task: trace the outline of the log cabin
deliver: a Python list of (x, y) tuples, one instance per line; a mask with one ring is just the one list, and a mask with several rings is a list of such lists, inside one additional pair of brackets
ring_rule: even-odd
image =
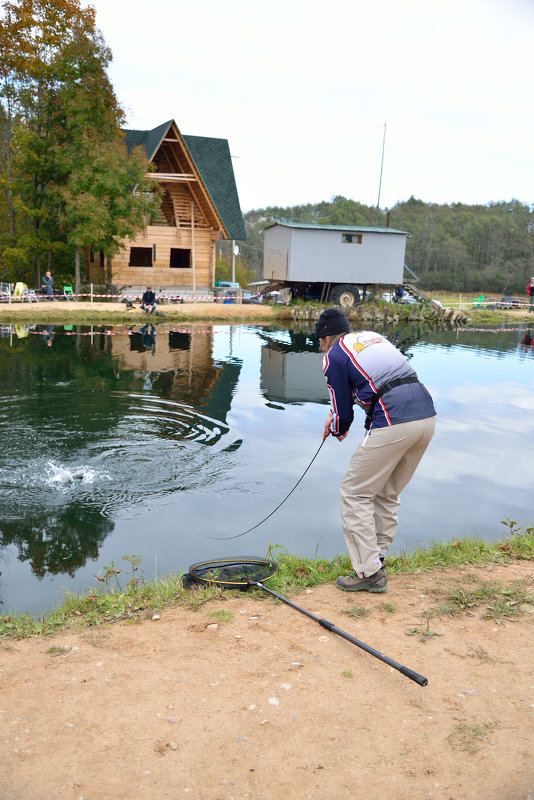
[[(150, 285), (156, 291), (172, 297), (212, 294), (215, 276), (216, 242), (222, 239), (243, 241), (246, 237), (228, 142), (224, 139), (182, 135), (173, 119), (151, 130), (124, 130), (128, 152), (141, 145), (155, 170), (148, 175), (157, 182), (160, 192), (159, 210), (150, 220), (148, 226), (133, 239), (127, 239), (119, 252), (112, 258), (110, 267), (111, 283), (120, 289), (126, 288), (134, 293)], [(89, 272), (94, 281), (103, 264), (96, 265), (93, 260)]]

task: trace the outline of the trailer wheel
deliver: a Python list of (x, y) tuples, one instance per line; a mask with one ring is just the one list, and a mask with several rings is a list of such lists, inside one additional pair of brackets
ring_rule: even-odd
[(345, 284), (347, 285), (340, 285), (335, 287), (332, 292), (332, 301), (336, 304), (346, 308), (350, 308), (360, 303), (360, 294), (358, 288), (353, 285)]

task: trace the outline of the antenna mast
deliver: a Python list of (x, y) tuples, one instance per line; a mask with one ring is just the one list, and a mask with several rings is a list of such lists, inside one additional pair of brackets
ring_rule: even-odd
[(376, 224), (378, 227), (378, 219), (380, 204), (380, 200), (382, 177), (385, 145), (386, 129), (386, 123), (384, 123), (383, 141), (382, 148), (382, 152), (380, 172), (379, 184), (377, 205), (376, 212)]

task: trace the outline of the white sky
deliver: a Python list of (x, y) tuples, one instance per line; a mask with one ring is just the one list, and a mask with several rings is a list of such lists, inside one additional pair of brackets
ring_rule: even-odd
[(173, 117), (183, 134), (225, 138), (229, 140), (242, 210), (319, 202), (340, 194), (373, 207), (377, 203), (384, 134), (386, 130), (380, 205), (382, 209), (413, 196), (431, 203), (483, 203), (514, 199), (534, 204), (534, 0), (300, 0), (92, 0), (98, 25), (114, 55), (110, 74), (116, 93), (127, 114), (127, 128), (150, 129)]

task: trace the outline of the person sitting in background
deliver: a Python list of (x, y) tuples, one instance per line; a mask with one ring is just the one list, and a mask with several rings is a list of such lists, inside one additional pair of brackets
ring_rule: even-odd
[(50, 270), (47, 270), (42, 280), (42, 287), (43, 291), (47, 294), (50, 299), (52, 299), (54, 295), (53, 285), (54, 281)]
[(155, 310), (157, 305), (155, 293), (149, 285), (146, 289), (142, 296), (141, 307), (147, 314), (150, 310), (151, 315)]
[(401, 284), (396, 284), (394, 292), (394, 300), (395, 302), (399, 302), (401, 301), (403, 296), (404, 296), (404, 290)]
[(140, 332), (142, 335), (142, 343), (146, 350), (151, 350), (154, 355), (156, 351), (156, 330), (154, 324), (144, 324), (140, 330)]

